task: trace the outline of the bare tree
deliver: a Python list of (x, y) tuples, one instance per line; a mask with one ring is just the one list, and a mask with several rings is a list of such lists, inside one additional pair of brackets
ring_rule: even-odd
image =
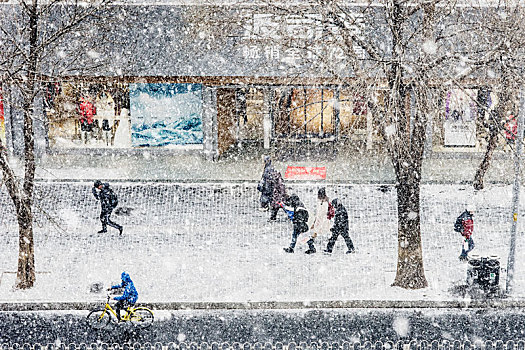
[(484, 126), (487, 131), (487, 144), (484, 155), (476, 171), (473, 182), (474, 189), (483, 190), (485, 175), (489, 169), (494, 152), (498, 146), (502, 132), (513, 132), (505, 129), (505, 122), (510, 115), (516, 113), (514, 101), (516, 97), (517, 85), (521, 80), (523, 59), (523, 47), (525, 43), (525, 37), (521, 29), (525, 25), (524, 8), (519, 3), (507, 2), (501, 2), (486, 10), (494, 15), (487, 17), (481, 32), (484, 40), (493, 43), (501, 43), (490, 50), (492, 58), (479, 64), (473, 63), (474, 69), (490, 69), (494, 77), (492, 86), (490, 90), (499, 98), (494, 110), (487, 112), (487, 105), (477, 106), (481, 111), (480, 115), (485, 122)]
[[(458, 5), (455, 1), (435, 0), (416, 2), (397, 0), (371, 1), (358, 5), (346, 4), (336, 0), (318, 0), (302, 6), (281, 6), (269, 3), (276, 10), (305, 18), (315, 19), (315, 26), (321, 26), (326, 34), (325, 40), (344, 51), (345, 60), (331, 60), (325, 55), (326, 51), (316, 54), (314, 61), (310, 62), (345, 84), (354, 87), (358, 94), (366, 97), (376, 119), (396, 176), (398, 220), (398, 255), (397, 272), (393, 285), (410, 289), (427, 287), (423, 261), (420, 220), (420, 196), (421, 174), (427, 126), (432, 115), (440, 113), (440, 96), (445, 83), (449, 88), (455, 84), (461, 88), (464, 78), (469, 77), (475, 69), (456, 68), (467, 53), (476, 58), (477, 65), (490, 61), (496, 45), (476, 46), (472, 37), (481, 35), (478, 19), (486, 19), (491, 14), (484, 14), (485, 9)], [(309, 52), (312, 42), (301, 43), (291, 38), (287, 44)], [(366, 54), (359, 56), (358, 49)]]
[[(19, 227), (19, 255), (16, 287), (22, 289), (31, 288), (35, 281), (35, 266), (33, 228), (33, 214), (34, 184), (36, 166), (35, 157), (35, 137), (34, 122), (39, 116), (35, 115), (35, 101), (42, 89), (42, 82), (51, 79), (52, 75), (66, 72), (80, 56), (86, 56), (85, 36), (78, 37), (75, 32), (89, 21), (93, 21), (95, 17), (108, 2), (104, 0), (85, 3), (51, 0), (40, 3), (36, 0), (30, 2), (22, 0), (18, 3), (0, 5), (3, 19), (0, 29), (0, 39), (4, 44), (3, 51), (0, 55), (0, 73), (3, 83), (11, 85), (21, 96), (21, 104), (17, 105), (23, 116), (23, 174), (19, 180), (11, 161), (7, 147), (0, 139), (0, 166), (7, 191), (13, 202)], [(67, 50), (67, 41), (75, 43), (76, 49)], [(15, 101), (8, 102), (15, 106)]]

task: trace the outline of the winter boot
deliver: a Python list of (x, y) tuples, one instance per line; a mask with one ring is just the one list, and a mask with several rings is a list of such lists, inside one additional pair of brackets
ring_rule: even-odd
[(307, 254), (312, 254), (316, 252), (316, 250), (314, 246), (314, 241), (312, 238), (308, 240), (307, 243), (309, 247), (310, 248), (306, 251), (304, 252)]
[(282, 249), (287, 253), (294, 253), (294, 249), (289, 247), (285, 248)]
[(349, 249), (346, 253), (347, 254), (355, 253), (355, 249), (353, 248)]

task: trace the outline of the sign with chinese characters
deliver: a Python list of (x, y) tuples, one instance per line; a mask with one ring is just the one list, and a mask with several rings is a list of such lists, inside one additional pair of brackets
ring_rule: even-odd
[[(249, 13), (244, 18), (241, 49), (243, 58), (248, 61), (264, 59), (268, 61), (275, 61), (294, 67), (313, 62), (320, 61), (321, 57), (328, 62), (335, 63), (343, 61), (347, 58), (341, 46), (341, 30), (334, 25), (327, 25), (320, 14), (305, 14), (301, 15), (293, 14)], [(358, 36), (361, 32), (362, 14), (342, 15), (348, 19), (345, 24), (348, 29)], [(364, 58), (364, 52), (360, 46), (354, 45), (353, 49), (359, 58)]]

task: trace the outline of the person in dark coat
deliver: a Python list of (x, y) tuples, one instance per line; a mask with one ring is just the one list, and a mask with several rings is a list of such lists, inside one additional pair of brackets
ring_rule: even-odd
[(473, 205), (468, 205), (465, 211), (457, 217), (454, 227), (454, 230), (462, 235), (464, 240), (462, 247), (462, 251), (459, 258), (462, 261), (468, 260), (468, 253), (474, 249), (475, 245), (472, 236), (474, 228), (474, 224), (473, 217), (475, 209)]
[(348, 249), (346, 253), (354, 253), (355, 249), (352, 241), (349, 235), (349, 226), (347, 210), (340, 201), (340, 200), (336, 198), (332, 200), (332, 205), (335, 209), (334, 223), (331, 229), (332, 235), (328, 241), (327, 248), (323, 251), (327, 253), (332, 253), (333, 248), (338, 237), (341, 235), (344, 239)]
[(110, 290), (124, 288), (123, 295), (112, 298), (117, 301), (116, 305), (115, 305), (118, 321), (120, 321), (120, 311), (125, 308), (126, 308), (135, 304), (138, 298), (138, 293), (130, 277), (130, 275), (125, 272), (122, 272), (121, 277), (122, 282), (118, 285), (114, 285), (107, 290)]
[(260, 181), (259, 182), (257, 189), (261, 193), (260, 200), (260, 210), (268, 210), (273, 195), (272, 176), (274, 169), (271, 163), (271, 159), (268, 155), (264, 159), (264, 170)]
[(101, 211), (100, 218), (102, 225), (102, 230), (98, 231), (98, 233), (103, 233), (107, 232), (107, 227), (108, 225), (117, 229), (120, 235), (122, 234), (123, 228), (122, 226), (112, 221), (111, 221), (110, 217), (112, 212), (118, 204), (117, 198), (113, 191), (110, 187), (108, 183), (103, 183), (99, 180), (96, 180), (92, 189), (92, 192), (95, 198), (101, 202)]
[(302, 233), (307, 232), (309, 228), (308, 225), (309, 214), (304, 205), (300, 200), (297, 195), (293, 194), (286, 199), (284, 203), (283, 208), (292, 222), (293, 224), (293, 228), (292, 239), (289, 247), (283, 248), (285, 252), (290, 253), (294, 253), (294, 249), (297, 241), (298, 236)]
[(272, 190), (272, 194), (270, 204), (271, 215), (269, 220), (274, 221), (276, 219), (278, 212), (281, 207), (280, 203), (282, 203), (286, 196), (286, 190), (282, 176), (280, 172), (274, 169), (270, 175), (270, 178)]

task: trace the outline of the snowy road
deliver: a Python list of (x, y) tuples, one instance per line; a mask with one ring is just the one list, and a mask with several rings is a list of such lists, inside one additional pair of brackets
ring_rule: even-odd
[[(4, 189), (0, 194), (0, 206), (4, 214), (0, 223), (0, 301), (87, 301), (100, 300), (104, 297), (90, 292), (90, 286), (97, 281), (105, 286), (118, 281), (121, 270), (130, 273), (139, 291), (141, 302), (170, 301), (242, 301), (379, 300), (447, 300), (461, 297), (450, 292), (466, 277), (466, 265), (458, 262), (461, 238), (452, 228), (456, 217), (461, 213), (467, 202), (473, 200), (477, 205), (475, 239), (477, 254), (501, 256), (502, 267), (506, 266), (510, 224), (511, 186), (493, 186), (476, 195), (470, 187), (459, 185), (423, 185), (422, 190), (422, 233), (426, 275), (430, 287), (419, 291), (407, 291), (389, 286), (394, 279), (397, 256), (396, 196), (393, 187), (373, 185), (326, 185), (330, 198), (339, 197), (348, 209), (350, 220), (350, 234), (357, 248), (356, 254), (346, 255), (343, 240), (337, 241), (333, 255), (316, 254), (310, 257), (304, 254), (306, 236), (301, 237), (295, 254), (285, 254), (281, 249), (290, 243), (291, 225), (281, 212), (277, 222), (267, 223), (268, 213), (257, 211), (258, 194), (255, 183), (223, 183), (197, 184), (175, 183), (112, 183), (119, 196), (120, 215), (114, 215), (114, 220), (126, 226), (121, 238), (114, 229), (103, 235), (95, 233), (100, 229), (98, 204), (91, 194), (91, 182), (43, 182), (37, 184), (35, 240), (37, 283), (34, 289), (24, 292), (11, 290), (15, 282), (18, 235), (10, 201)], [(525, 261), (519, 253), (523, 248), (523, 228), (519, 225), (516, 297), (525, 297)], [(310, 211), (312, 216), (318, 185), (287, 184), (289, 192), (297, 192)], [(321, 237), (317, 244), (318, 252), (325, 247), (327, 237)]]
[(286, 345), (291, 342), (301, 343), (336, 342), (341, 345), (345, 342), (353, 343), (369, 341), (373, 343), (380, 340), (398, 341), (409, 340), (477, 342), (494, 341), (524, 340), (525, 312), (516, 309), (500, 310), (404, 310), (350, 309), (352, 310), (268, 311), (159, 311), (155, 313), (157, 319), (150, 329), (135, 331), (126, 324), (115, 325), (105, 331), (93, 331), (87, 328), (84, 319), (87, 312), (18, 312), (0, 313), (0, 343), (59, 344), (104, 342), (109, 344), (129, 342), (150, 343), (184, 342), (188, 344), (217, 343), (282, 343)]

